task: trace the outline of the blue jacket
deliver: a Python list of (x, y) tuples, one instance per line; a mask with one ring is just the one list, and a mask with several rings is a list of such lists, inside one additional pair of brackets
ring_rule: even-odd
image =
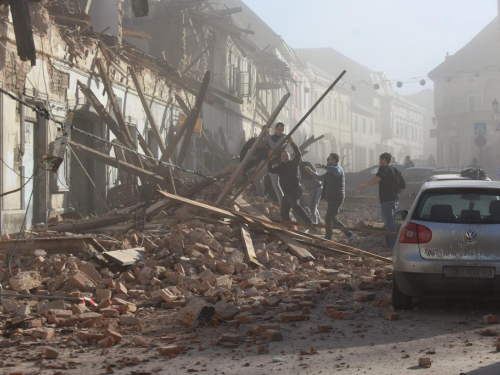
[(323, 189), (322, 198), (328, 201), (343, 201), (345, 198), (345, 175), (343, 170), (341, 166), (337, 164), (336, 166), (325, 165), (324, 168), (327, 172), (321, 176), (316, 173), (315, 178), (323, 182)]

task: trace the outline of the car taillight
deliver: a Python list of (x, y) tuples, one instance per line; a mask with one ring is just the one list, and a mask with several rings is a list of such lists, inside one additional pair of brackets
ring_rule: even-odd
[(404, 228), (399, 239), (399, 243), (425, 243), (429, 242), (432, 238), (432, 233), (430, 229), (424, 226), (412, 223), (408, 223)]

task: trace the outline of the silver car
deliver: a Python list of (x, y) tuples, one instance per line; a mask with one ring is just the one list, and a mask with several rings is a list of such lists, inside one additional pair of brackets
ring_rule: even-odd
[(394, 219), (403, 221), (394, 250), (393, 264), (394, 270), (392, 301), (395, 309), (406, 309), (411, 307), (411, 297), (424, 298), (469, 298), (500, 297), (500, 182), (473, 180), (443, 180), (424, 183), (409, 211), (398, 211)]

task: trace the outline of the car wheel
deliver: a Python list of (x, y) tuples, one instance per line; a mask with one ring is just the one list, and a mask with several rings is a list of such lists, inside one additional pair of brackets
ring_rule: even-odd
[(395, 279), (393, 279), (392, 292), (392, 304), (395, 310), (396, 309), (403, 309), (401, 310), (410, 309), (411, 307), (411, 297), (404, 294), (400, 291), (396, 283)]

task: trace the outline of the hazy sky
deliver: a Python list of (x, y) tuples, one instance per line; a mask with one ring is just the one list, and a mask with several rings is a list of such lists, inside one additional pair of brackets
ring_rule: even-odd
[[(389, 78), (403, 81), (415, 77), (427, 78), (427, 73), (442, 62), (446, 53), (453, 54), (467, 43), (497, 15), (497, 1), (493, 0), (244, 0), (247, 5), (293, 48), (331, 47), (352, 59), (376, 71), (385, 71)], [(403, 94), (410, 94), (422, 90), (420, 83), (410, 83), (397, 90)], [(429, 79), (424, 88), (433, 87)]]

